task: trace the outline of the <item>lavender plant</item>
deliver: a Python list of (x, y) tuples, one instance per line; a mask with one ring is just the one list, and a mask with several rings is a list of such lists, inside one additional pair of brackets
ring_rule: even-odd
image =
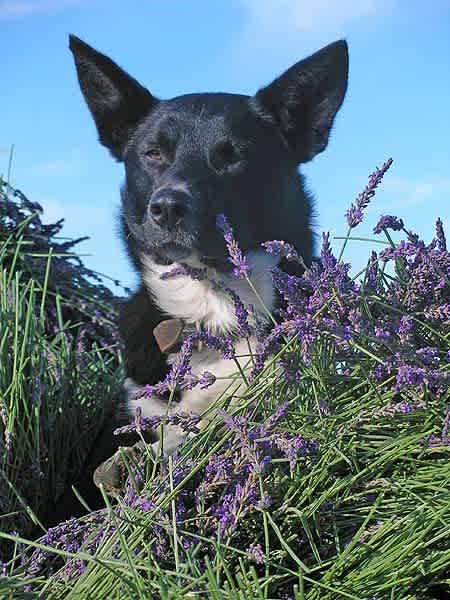
[[(28, 585), (33, 592), (54, 597), (139, 598), (178, 598), (202, 594), (212, 598), (266, 598), (384, 600), (421, 600), (446, 597), (450, 567), (449, 411), (450, 325), (450, 262), (442, 222), (438, 219), (434, 237), (428, 244), (406, 228), (407, 222), (391, 215), (382, 217), (373, 231), (385, 237), (389, 246), (379, 254), (372, 252), (362, 280), (350, 277), (350, 266), (332, 253), (328, 234), (323, 235), (320, 259), (298, 277), (273, 269), (273, 279), (284, 303), (276, 325), (250, 332), (258, 338), (252, 377), (238, 399), (222, 398), (220, 410), (207, 428), (188, 440), (176, 456), (157, 460), (145, 451), (139, 464), (131, 465), (125, 495), (115, 506), (85, 518), (66, 522), (21, 554), (12, 573), (5, 566), (5, 589)], [(392, 161), (388, 161), (369, 178), (369, 184), (346, 214), (350, 230), (362, 222), (363, 212)], [(138, 414), (127, 430), (141, 431), (169, 422), (196, 432), (198, 418), (176, 414), (155, 421)], [(225, 217), (219, 218), (237, 275), (251, 282), (248, 264)], [(163, 386), (170, 390), (200, 382), (189, 380), (189, 340)], [(277, 240), (263, 244), (267, 251), (301, 262), (294, 249)], [(233, 359), (232, 340), (216, 339), (210, 342)], [(249, 306), (235, 305), (249, 327)], [(406, 237), (398, 243), (393, 242), (391, 231)]]
[[(119, 350), (113, 323), (116, 302), (107, 288), (92, 282), (93, 273), (85, 268), (71, 249), (76, 241), (60, 241), (57, 237), (62, 223), (45, 225), (41, 222), (41, 206), (28, 200), (24, 194), (0, 181), (0, 531), (29, 536), (51, 512), (66, 488), (78, 478), (92, 444), (117, 396), (121, 377)], [(11, 556), (12, 544), (0, 539), (0, 560)]]
[[(95, 341), (96, 345), (111, 349), (114, 355), (118, 342), (118, 337), (115, 325), (115, 317), (120, 299), (103, 284), (107, 277), (87, 268), (74, 250), (75, 246), (88, 238), (68, 239), (61, 236), (64, 220), (46, 224), (42, 220), (43, 208), (36, 202), (29, 200), (23, 192), (10, 186), (7, 182), (0, 178), (0, 223), (1, 267), (11, 273), (20, 272), (24, 284), (31, 280), (35, 282), (36, 302), (41, 301), (46, 331), (49, 336), (54, 336), (59, 332), (60, 322), (83, 324), (77, 330), (79, 339), (75, 339), (74, 331), (67, 330), (66, 336), (75, 343), (84, 344), (87, 348)], [(43, 302), (44, 297), (59, 298), (59, 316), (54, 302)], [(117, 280), (114, 284), (128, 293), (130, 290), (122, 287)]]

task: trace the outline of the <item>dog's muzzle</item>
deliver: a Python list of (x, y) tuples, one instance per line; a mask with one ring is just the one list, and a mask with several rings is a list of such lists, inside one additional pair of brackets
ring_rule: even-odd
[(148, 210), (149, 217), (153, 223), (164, 229), (171, 231), (177, 227), (183, 224), (183, 222), (192, 210), (192, 202), (190, 196), (183, 192), (175, 190), (160, 190), (153, 195), (149, 203)]

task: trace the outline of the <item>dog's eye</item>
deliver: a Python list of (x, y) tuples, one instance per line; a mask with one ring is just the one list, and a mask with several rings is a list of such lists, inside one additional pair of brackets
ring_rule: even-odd
[(150, 148), (145, 151), (145, 156), (150, 159), (156, 161), (161, 161), (162, 157), (161, 153), (158, 148)]
[(211, 150), (209, 158), (211, 164), (216, 171), (221, 171), (237, 163), (242, 160), (242, 156), (236, 147), (229, 141), (224, 141), (215, 145), (213, 149)]

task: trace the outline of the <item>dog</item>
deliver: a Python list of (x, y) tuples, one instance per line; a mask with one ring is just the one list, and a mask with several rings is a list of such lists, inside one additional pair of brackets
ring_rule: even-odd
[[(120, 232), (140, 282), (137, 291), (123, 304), (118, 327), (123, 341), (129, 410), (133, 413), (138, 405), (145, 416), (165, 415), (168, 411), (204, 414), (229, 385), (238, 366), (207, 347), (195, 347), (192, 357), (192, 372), (198, 376), (207, 370), (218, 378), (208, 389), (195, 388), (181, 392), (178, 402), (169, 407), (165, 398), (136, 399), (136, 390), (143, 386), (159, 383), (178, 354), (162, 344), (156, 332), (164, 323), (217, 334), (233, 336), (241, 371), (247, 368), (249, 350), (255, 345), (255, 339), (239, 339), (232, 297), (213, 283), (219, 280), (234, 291), (261, 319), (276, 308), (278, 302), (269, 271), (278, 260), (262, 250), (261, 243), (268, 240), (283, 240), (293, 245), (308, 266), (313, 258), (313, 200), (297, 167), (326, 149), (333, 122), (346, 94), (348, 74), (348, 50), (345, 40), (336, 41), (295, 64), (253, 96), (225, 93), (193, 93), (166, 100), (158, 99), (110, 59), (71, 34), (69, 45), (74, 57), (80, 87), (96, 125), (100, 142), (125, 166), (125, 181), (121, 191)], [(223, 213), (233, 228), (235, 236), (250, 265), (253, 289), (246, 280), (233, 277), (223, 236), (216, 226), (216, 216)], [(171, 453), (185, 437), (175, 425), (164, 427), (164, 451)], [(181, 264), (203, 269), (207, 277), (198, 281), (183, 273), (174, 277), (163, 277), (166, 272)], [(282, 261), (281, 267), (292, 272), (293, 267)], [(237, 378), (234, 393), (239, 389), (243, 379)]]

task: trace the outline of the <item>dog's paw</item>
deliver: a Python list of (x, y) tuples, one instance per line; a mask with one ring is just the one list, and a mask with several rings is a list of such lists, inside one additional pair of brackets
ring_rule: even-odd
[(115, 497), (123, 495), (127, 478), (131, 468), (137, 467), (143, 454), (144, 448), (141, 441), (129, 447), (121, 447), (108, 459), (99, 465), (94, 472), (93, 477), (94, 484), (99, 488), (104, 490), (106, 494)]

